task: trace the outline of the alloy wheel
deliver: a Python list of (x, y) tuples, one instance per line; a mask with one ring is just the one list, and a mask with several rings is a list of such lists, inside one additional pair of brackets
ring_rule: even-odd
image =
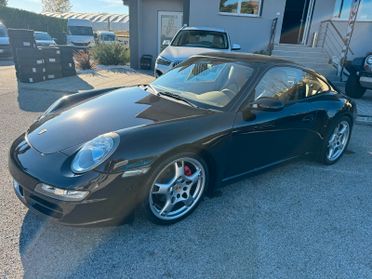
[(332, 134), (330, 137), (328, 144), (328, 148), (327, 159), (330, 161), (335, 161), (341, 156), (345, 149), (348, 143), (350, 132), (350, 125), (347, 120), (343, 120), (337, 125)]
[(206, 183), (206, 173), (203, 164), (194, 158), (185, 157), (175, 160), (163, 168), (156, 177), (149, 193), (149, 198), (150, 208), (153, 214), (159, 219), (169, 221), (183, 217), (185, 215), (195, 207), (203, 194)]

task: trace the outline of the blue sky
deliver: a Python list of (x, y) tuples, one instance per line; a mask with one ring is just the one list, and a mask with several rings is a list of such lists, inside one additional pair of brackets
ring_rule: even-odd
[[(122, 4), (122, 0), (70, 0), (72, 7), (72, 11), (77, 12), (100, 12), (113, 13), (128, 14), (128, 9)], [(41, 12), (42, 8), (41, 0), (8, 0), (8, 6), (11, 7), (22, 9), (38, 13)]]

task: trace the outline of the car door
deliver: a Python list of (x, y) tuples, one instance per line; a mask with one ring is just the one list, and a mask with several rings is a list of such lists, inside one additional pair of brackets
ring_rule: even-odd
[[(238, 112), (234, 123), (232, 135), (232, 146), (230, 156), (230, 163), (226, 175), (227, 179), (234, 177), (272, 165), (305, 152), (308, 147), (308, 141), (311, 141), (311, 136), (316, 125), (316, 111), (306, 103), (307, 86), (305, 78), (305, 72), (301, 69), (293, 67), (273, 67), (265, 73), (255, 87), (254, 92), (248, 97), (252, 100)], [(261, 98), (272, 98), (282, 103), (282, 107), (278, 109), (263, 109), (255, 105)]]

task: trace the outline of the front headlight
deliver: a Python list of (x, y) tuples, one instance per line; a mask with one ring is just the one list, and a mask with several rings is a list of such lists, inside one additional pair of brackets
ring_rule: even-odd
[(118, 145), (120, 140), (119, 135), (115, 133), (108, 133), (103, 135), (99, 136), (88, 142), (83, 145), (76, 155), (71, 165), (71, 168), (74, 173), (83, 173), (91, 170), (95, 168), (105, 161), (114, 152)]
[(159, 56), (156, 61), (157, 64), (168, 66), (172, 63), (171, 61), (163, 57)]
[(372, 55), (371, 55), (367, 57), (366, 60), (366, 64), (370, 65), (371, 67), (372, 65)]

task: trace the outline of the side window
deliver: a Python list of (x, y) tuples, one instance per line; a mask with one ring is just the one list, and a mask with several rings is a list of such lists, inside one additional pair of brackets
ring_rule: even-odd
[(329, 91), (330, 89), (329, 85), (321, 79), (309, 73), (305, 73), (304, 81), (306, 85), (306, 97), (311, 97), (321, 93)]
[(264, 76), (256, 87), (255, 90), (255, 100), (256, 100), (262, 97), (270, 97), (275, 98), (282, 101), (284, 104), (301, 99), (306, 98), (306, 94), (305, 73), (301, 70), (296, 68), (288, 67), (276, 67), (269, 70)]

